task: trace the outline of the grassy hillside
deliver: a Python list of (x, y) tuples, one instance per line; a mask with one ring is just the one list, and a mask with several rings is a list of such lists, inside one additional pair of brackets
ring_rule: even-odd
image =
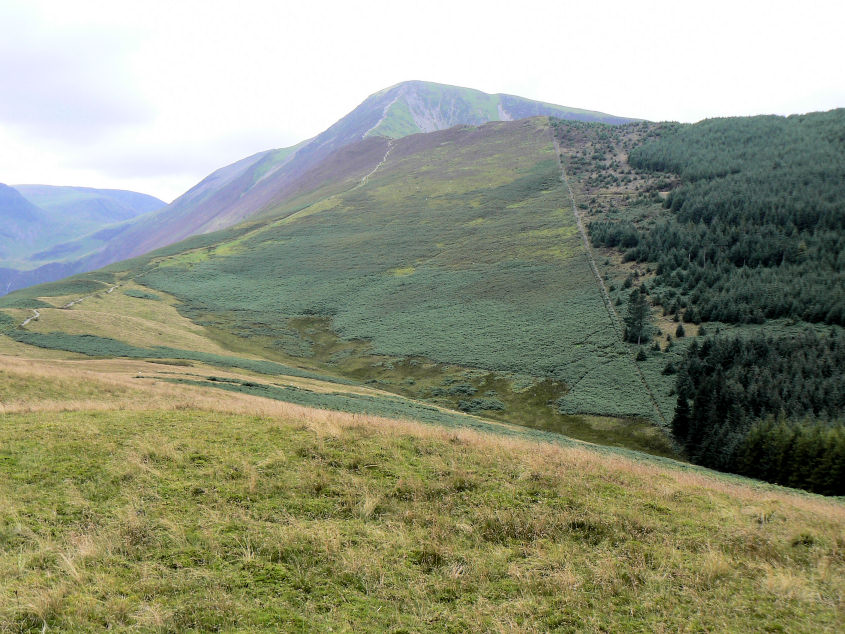
[[(840, 503), (656, 462), (474, 431), (315, 410), (230, 391), (210, 398), (205, 388), (138, 377), (158, 365), (139, 361), (26, 361), (3, 358), (0, 399), (6, 407), (0, 471), (0, 631), (115, 631), (230, 630), (549, 631), (736, 630), (835, 631), (840, 623), (845, 576), (842, 554), (845, 513)], [(159, 377), (191, 368), (161, 365)]]
[[(18, 343), (87, 354), (207, 360), (214, 353), (217, 365), (243, 354), (334, 375), (444, 407), (589, 440), (672, 456), (674, 450), (659, 427), (665, 416), (649, 393), (643, 371), (634, 360), (635, 350), (621, 343), (590, 268), (560, 172), (547, 118), (414, 135), (374, 149), (384, 158), (378, 169), (361, 179), (354, 160), (338, 160), (350, 175), (343, 182), (335, 169), (312, 181), (331, 183), (330, 189), (314, 189), (296, 205), (269, 209), (266, 220), (200, 239), (121, 265), (77, 283), (96, 286), (103, 296), (65, 310), (43, 309), (41, 319), (7, 333)], [(215, 351), (173, 331), (162, 315), (145, 326), (135, 322), (125, 295), (104, 293), (112, 282), (126, 284), (129, 279), (144, 293), (160, 294), (216, 343)], [(61, 285), (12, 294), (0, 304), (21, 309), (37, 308), (33, 298), (58, 307), (68, 302), (68, 289)], [(135, 297), (133, 304), (152, 304), (160, 312), (162, 301)], [(661, 374), (651, 361), (642, 364), (652, 376)], [(379, 140), (366, 139), (361, 146), (368, 149)], [(22, 323), (29, 313), (22, 309), (17, 317)], [(361, 156), (352, 145), (348, 157)]]
[[(194, 317), (248, 338), (257, 335), (277, 351), (307, 358), (318, 354), (332, 332), (343, 340), (368, 344), (363, 352), (338, 341), (326, 360), (352, 373), (362, 352), (401, 359), (417, 357), (489, 371), (547, 377), (579, 388), (560, 388), (555, 397), (566, 396), (576, 412), (645, 415), (650, 408), (632, 392), (628, 403), (602, 397), (603, 377), (624, 381), (627, 358), (616, 347), (598, 289), (593, 285), (560, 179), (547, 126), (542, 120), (414, 136), (394, 143), (387, 161), (365, 184), (306, 208), (294, 216), (266, 225), (241, 238), (233, 248), (171, 258), (136, 278), (140, 282), (177, 295)], [(322, 343), (307, 330), (324, 330)]]

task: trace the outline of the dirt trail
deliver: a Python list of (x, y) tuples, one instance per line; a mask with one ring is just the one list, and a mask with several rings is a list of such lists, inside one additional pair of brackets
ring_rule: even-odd
[[(576, 220), (577, 227), (583, 243), (585, 254), (598, 286), (610, 318), (618, 337), (622, 339), (623, 331), (620, 319), (614, 307), (606, 287), (596, 265), (591, 246), (583, 224), (583, 220), (575, 199), (574, 194), (569, 182), (561, 155), (561, 150), (558, 142), (554, 135), (554, 131), (550, 130), (561, 174), (561, 180), (566, 186), (570, 199), (573, 213)], [(667, 421), (661, 410), (657, 400), (638, 363), (632, 359), (633, 364), (639, 378), (651, 401), (656, 413), (665, 426)]]
[(361, 138), (363, 139), (367, 137), (373, 131), (380, 126), (385, 119), (390, 108), (399, 98), (398, 93), (395, 98), (384, 107), (381, 117), (379, 119), (372, 127), (362, 134)]
[[(99, 290), (98, 292), (90, 294), (76, 300), (74, 300), (60, 307), (62, 309), (66, 309), (70, 308), (76, 304), (82, 303), (86, 299), (94, 296), (101, 293)], [(107, 290), (105, 294), (110, 294), (118, 285), (114, 285)]]
[(20, 324), (20, 328), (25, 326), (32, 321), (35, 320), (37, 321), (40, 317), (40, 312), (36, 309), (31, 309), (33, 313), (33, 315), (28, 318)]
[[(20, 327), (26, 327), (30, 322), (39, 320), (42, 314), (36, 309), (30, 309), (33, 311), (33, 315), (28, 318), (20, 324)], [(68, 309), (75, 305), (80, 303), (84, 300), (98, 294), (99, 293), (92, 293), (76, 300), (74, 300), (60, 307), (60, 309)], [(111, 294), (119, 285), (112, 285), (106, 292), (106, 294)]]
[[(355, 185), (346, 190), (334, 194), (334, 196), (339, 196), (356, 190), (366, 184), (371, 176), (377, 172), (385, 163), (392, 148), (393, 140), (389, 138), (386, 152), (381, 161)], [(302, 209), (282, 218), (281, 221), (285, 222), (289, 222), (297, 218), (308, 214), (312, 205), (310, 204)], [(259, 233), (264, 229), (258, 228), (254, 233)]]
[(384, 165), (393, 146), (393, 139), (389, 139), (388, 142), (386, 151), (383, 158), (376, 166), (376, 167), (367, 174), (361, 178), (361, 182), (351, 189), (353, 190), (359, 188), (365, 185), (368, 181), (370, 177), (374, 174)]

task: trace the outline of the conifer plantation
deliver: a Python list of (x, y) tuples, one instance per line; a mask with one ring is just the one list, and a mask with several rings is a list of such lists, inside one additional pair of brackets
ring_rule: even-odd
[[(673, 434), (691, 460), (703, 465), (826, 494), (845, 494), (845, 429), (842, 416), (845, 394), (842, 328), (845, 323), (845, 110), (786, 117), (766, 116), (707, 120), (694, 125), (665, 124), (649, 127), (642, 142), (628, 152), (629, 166), (663, 180), (651, 188), (651, 200), (662, 200), (662, 211), (649, 219), (605, 216), (589, 225), (594, 246), (620, 250), (624, 261), (654, 269), (647, 288), (651, 301), (667, 315), (682, 316), (674, 335), (679, 339), (686, 334), (682, 323), (702, 325), (699, 330), (722, 332), (688, 346), (682, 364), (669, 359), (663, 374), (676, 374), (677, 403), (672, 424)], [(632, 319), (632, 300), (626, 320), (630, 334)]]

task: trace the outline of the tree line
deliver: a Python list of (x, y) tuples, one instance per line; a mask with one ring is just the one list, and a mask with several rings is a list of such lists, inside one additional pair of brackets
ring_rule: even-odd
[[(663, 124), (628, 154), (633, 168), (666, 174), (665, 184), (681, 183), (662, 194), (664, 211), (653, 220), (633, 222), (624, 218), (590, 223), (592, 244), (620, 249), (627, 261), (648, 262), (657, 275), (646, 283), (649, 298), (682, 321), (766, 325), (771, 319), (788, 319), (805, 322), (803, 335), (786, 334), (781, 325), (752, 336), (719, 337), (690, 345), (681, 367), (667, 366), (667, 373), (677, 371), (677, 406), (673, 424), (674, 435), (694, 463), (827, 494), (845, 494), (845, 373), (841, 326), (845, 326), (845, 109), (788, 117), (767, 116), (708, 120), (694, 125)], [(640, 330), (632, 292), (626, 317), (626, 339), (631, 342)]]
[(842, 416), (845, 405), (845, 341), (836, 328), (828, 333), (805, 332), (797, 336), (780, 337), (758, 334), (744, 338), (722, 336), (691, 343), (676, 377), (677, 404), (672, 426), (673, 433), (692, 461), (713, 468), (826, 494), (845, 495), (845, 420)]
[(628, 221), (594, 222), (589, 226), (593, 244), (623, 249), (627, 261), (656, 262), (657, 277), (652, 285), (651, 296), (669, 310), (687, 313), (688, 321), (719, 321), (733, 323), (761, 323), (766, 319), (785, 317), (820, 323), (845, 325), (845, 109), (791, 117), (756, 117), (708, 120), (691, 126), (668, 125), (659, 137), (631, 150), (628, 161), (638, 169), (673, 172), (684, 182), (667, 194), (663, 205), (671, 211), (650, 228), (640, 228)]

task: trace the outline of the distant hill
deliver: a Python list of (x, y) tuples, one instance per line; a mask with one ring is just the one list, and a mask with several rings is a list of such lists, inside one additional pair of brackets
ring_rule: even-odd
[(85, 254), (91, 247), (90, 238), (84, 237), (104, 228), (165, 206), (164, 202), (152, 196), (129, 191), (78, 187), (37, 185), (0, 186), (0, 291), (54, 279), (78, 270), (76, 266), (65, 262)]
[[(621, 124), (634, 120), (598, 112), (555, 105), (508, 95), (491, 95), (477, 90), (422, 81), (408, 81), (390, 87), (370, 96), (351, 112), (317, 136), (292, 147), (261, 152), (217, 170), (168, 206), (106, 230), (60, 246), (51, 254), (64, 259), (61, 267), (54, 266), (19, 276), (12, 289), (92, 269), (142, 254), (192, 236), (226, 228), (260, 214), (289, 213), (297, 206), (290, 204), (310, 191), (321, 190), (321, 183), (331, 186), (339, 182), (358, 165), (367, 164), (371, 170), (382, 158), (387, 148), (386, 140), (463, 125), (475, 126), (491, 121), (506, 121), (541, 115), (573, 120)], [(343, 165), (336, 153), (357, 143), (355, 152), (344, 157)]]
[(89, 223), (99, 226), (127, 220), (163, 207), (167, 204), (158, 198), (145, 194), (131, 191), (110, 189), (97, 189), (85, 187), (38, 185), (15, 185), (14, 188), (30, 202), (46, 211), (56, 220), (70, 222), (77, 226)]
[(24, 198), (18, 190), (0, 183), (0, 261), (13, 258), (24, 252), (37, 241), (42, 230), (50, 220), (49, 214)]

